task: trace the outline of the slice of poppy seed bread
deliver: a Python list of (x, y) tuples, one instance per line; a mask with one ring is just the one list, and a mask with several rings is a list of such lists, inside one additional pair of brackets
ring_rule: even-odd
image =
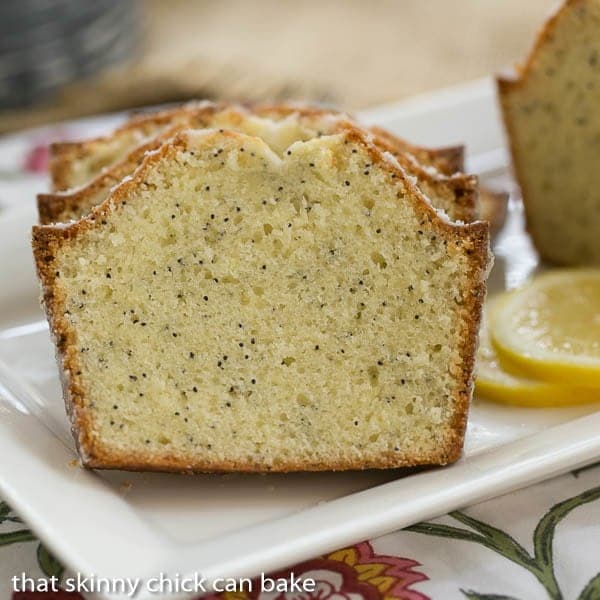
[[(38, 212), (42, 224), (75, 220), (89, 213), (92, 207), (100, 203), (108, 196), (111, 188), (138, 167), (147, 152), (154, 150), (178, 131), (188, 128), (214, 127), (231, 129), (263, 138), (276, 152), (283, 152), (292, 141), (310, 139), (325, 134), (330, 134), (349, 126), (356, 126), (343, 116), (325, 110), (280, 106), (263, 107), (253, 112), (241, 107), (232, 106), (225, 109), (211, 105), (207, 105), (195, 110), (187, 110), (180, 113), (174, 125), (134, 149), (125, 158), (96, 175), (88, 184), (73, 191), (38, 195)], [(475, 220), (478, 210), (478, 185), (476, 177), (457, 174), (449, 177), (434, 173), (420, 165), (412, 156), (400, 151), (389, 142), (391, 138), (374, 135), (373, 140), (379, 148), (392, 154), (410, 175), (416, 176), (419, 187), (435, 207), (444, 210), (452, 219), (467, 222)], [(367, 162), (364, 171), (368, 172)]]
[[(227, 106), (222, 103), (218, 104), (207, 101), (196, 101), (170, 109), (138, 115), (131, 118), (109, 135), (75, 142), (61, 142), (50, 145), (50, 172), (53, 191), (63, 191), (79, 187), (87, 183), (104, 169), (122, 160), (135, 148), (174, 125), (181, 124), (189, 127), (195, 124), (190, 121), (199, 120), (204, 116), (220, 110)], [(451, 175), (463, 170), (464, 150), (462, 146), (433, 149), (416, 146), (379, 128), (372, 128), (371, 132), (395, 147), (396, 151), (411, 154), (425, 166), (431, 167), (446, 175)], [(304, 105), (282, 104), (263, 105), (256, 106), (253, 112), (278, 119), (299, 112), (304, 115), (315, 115), (337, 114), (350, 121), (349, 115), (336, 111), (317, 108)]]
[[(460, 455), (472, 386), (474, 356), (489, 259), (487, 223), (459, 225), (439, 216), (406, 175), (356, 128), (293, 144), (279, 157), (261, 139), (229, 131), (187, 131), (161, 146), (88, 217), (64, 226), (36, 226), (33, 230), (33, 249), (61, 370), (66, 403), (82, 462), (89, 467), (186, 471), (283, 471), (378, 468), (453, 462)], [(369, 177), (364, 174), (364, 162), (371, 164)]]
[(531, 54), (515, 76), (499, 78), (499, 96), (511, 148), (515, 173), (521, 188), (529, 232), (540, 255), (546, 260), (565, 265), (600, 264), (600, 0), (567, 0), (540, 32)]

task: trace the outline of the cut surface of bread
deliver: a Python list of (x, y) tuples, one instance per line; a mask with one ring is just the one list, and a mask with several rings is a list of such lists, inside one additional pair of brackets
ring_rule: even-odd
[(543, 28), (527, 61), (515, 76), (499, 78), (499, 95), (512, 152), (515, 173), (521, 188), (529, 230), (538, 251), (543, 258), (559, 264), (600, 264), (600, 95), (600, 0), (568, 0)]
[[(188, 107), (177, 114), (171, 126), (165, 129), (161, 120), (160, 133), (136, 147), (124, 158), (97, 174), (88, 184), (73, 191), (38, 195), (38, 210), (42, 224), (75, 220), (89, 213), (90, 209), (104, 200), (113, 186), (139, 166), (146, 153), (159, 147), (161, 143), (182, 129), (207, 127), (226, 128), (262, 137), (271, 145), (281, 148), (297, 140), (305, 140), (338, 130), (352, 124), (343, 116), (319, 109), (303, 109), (281, 105), (258, 108), (252, 112), (241, 107), (224, 108), (209, 104), (198, 108)], [(393, 136), (380, 136), (374, 133), (374, 140), (380, 149), (391, 153), (406, 171), (417, 178), (418, 185), (435, 207), (444, 210), (452, 219), (467, 222), (474, 221), (477, 215), (478, 184), (475, 177), (458, 174), (450, 177), (435, 173), (423, 166), (410, 155), (392, 144)], [(88, 149), (84, 154), (88, 157), (95, 154), (91, 149), (96, 145), (105, 143), (94, 140), (83, 144)], [(96, 171), (88, 166), (84, 170), (88, 176)], [(123, 148), (134, 138), (127, 135), (128, 143), (123, 142)], [(80, 163), (80, 159), (72, 158), (72, 164)]]
[(487, 225), (481, 222), (459, 225), (439, 216), (394, 161), (384, 156), (358, 129), (295, 143), (278, 153), (259, 138), (229, 131), (184, 132), (160, 147), (89, 216), (66, 226), (35, 226), (33, 246), (46, 309), (57, 347), (66, 401), (82, 462), (89, 467), (186, 471), (276, 471), (381, 468), (452, 462), (460, 455), (472, 386), (473, 362), (489, 258)]

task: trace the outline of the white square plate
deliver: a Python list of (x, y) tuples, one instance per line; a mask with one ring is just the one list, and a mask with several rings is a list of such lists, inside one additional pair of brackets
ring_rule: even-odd
[[(71, 570), (106, 577), (148, 577), (159, 572), (186, 574), (197, 571), (208, 578), (253, 576), (262, 571), (271, 571), (363, 539), (367, 539), (534, 482), (594, 460), (600, 456), (600, 414), (597, 406), (534, 410), (498, 406), (475, 401), (471, 411), (464, 458), (450, 467), (419, 472), (381, 471), (278, 475), (201, 475), (188, 477), (174, 475), (86, 471), (74, 465), (75, 454), (65, 419), (52, 348), (43, 316), (38, 306), (38, 291), (29, 244), (30, 226), (36, 220), (33, 197), (17, 207), (14, 202), (0, 217), (0, 454), (0, 493)], [(511, 181), (506, 173), (506, 159), (491, 81), (484, 81), (362, 114), (363, 120), (383, 125), (417, 142), (436, 144), (467, 142), (471, 167), (508, 189)], [(490, 285), (494, 290), (512, 286), (523, 280), (536, 266), (536, 259), (523, 232), (519, 202), (512, 200), (508, 221), (495, 246), (497, 259)], [(0, 140), (0, 158), (10, 152), (8, 140)]]

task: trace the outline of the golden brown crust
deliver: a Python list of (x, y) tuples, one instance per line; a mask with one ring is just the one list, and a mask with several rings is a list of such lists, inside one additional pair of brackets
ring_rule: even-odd
[(432, 162), (438, 169), (442, 173), (449, 176), (458, 173), (465, 173), (465, 146), (461, 145), (453, 146), (446, 146), (435, 148), (415, 146), (409, 143), (410, 151), (415, 154), (420, 161), (424, 162), (420, 155), (420, 151), (425, 151), (429, 155)]
[[(115, 185), (140, 164), (145, 152), (156, 149), (162, 141), (185, 127), (201, 127), (205, 119), (224, 107), (213, 104), (188, 105), (159, 113), (157, 117), (150, 116), (140, 117), (129, 122), (116, 131), (116, 135), (152, 125), (172, 123), (175, 117), (187, 116), (179, 126), (173, 125), (160, 135), (133, 150), (121, 161), (103, 171), (88, 184), (72, 192), (38, 195), (38, 211), (41, 225), (66, 221), (74, 214), (79, 215), (97, 190), (108, 185)], [(416, 147), (379, 128), (370, 128), (375, 142), (382, 150), (392, 153), (403, 167), (418, 177), (423, 184), (445, 193), (454, 199), (453, 219), (467, 222), (473, 221), (479, 217), (478, 182), (477, 177), (457, 173), (452, 176), (430, 173), (411, 154), (433, 154), (438, 151)], [(96, 142), (111, 139), (110, 135), (106, 138), (98, 138), (79, 144), (59, 144), (53, 160), (52, 175), (57, 177), (58, 185), (64, 186), (66, 175), (70, 162), (92, 151)], [(280, 119), (293, 114), (305, 119), (335, 115), (342, 119), (343, 114), (332, 110), (288, 104), (265, 104), (252, 107), (250, 114), (261, 116), (275, 116)], [(462, 159), (462, 148), (448, 148), (439, 151)], [(237, 109), (231, 106), (232, 114)], [(353, 121), (353, 126), (359, 126)]]
[(492, 237), (498, 233), (504, 224), (506, 217), (509, 194), (505, 192), (497, 192), (481, 185), (479, 192), (480, 216), (481, 220), (489, 222), (490, 228), (490, 234)]
[(450, 176), (464, 171), (464, 146), (452, 146), (436, 148), (431, 148), (414, 145), (382, 128), (374, 126), (369, 129), (373, 134), (386, 140), (400, 151), (413, 155), (421, 164), (433, 166), (443, 175)]
[(385, 138), (375, 134), (374, 139), (375, 144), (382, 150), (390, 153), (397, 159), (401, 166), (417, 177), (422, 184), (435, 187), (439, 190), (445, 188), (454, 198), (454, 209), (453, 216), (455, 221), (472, 222), (479, 218), (479, 185), (477, 176), (458, 173), (450, 177), (439, 175), (433, 175), (428, 171), (417, 161), (404, 151), (399, 151), (397, 146), (393, 145), (389, 140), (394, 138), (389, 133)]
[(469, 280), (471, 286), (466, 295), (466, 312), (469, 316), (464, 322), (463, 328), (459, 336), (461, 340), (462, 371), (460, 379), (462, 386), (458, 391), (458, 399), (454, 398), (458, 407), (452, 427), (456, 436), (454, 459), (458, 459), (461, 454), (467, 422), (468, 411), (473, 392), (475, 364), (483, 306), (487, 289), (486, 284), (487, 274), (491, 265), (489, 246), (489, 227), (488, 223), (481, 221), (467, 225), (471, 228), (470, 235), (470, 248), (466, 251), (475, 257), (471, 269)]
[(51, 182), (51, 191), (59, 191), (67, 188), (68, 166), (78, 155), (78, 148), (81, 148), (81, 145), (74, 142), (55, 142), (50, 145), (49, 150), (50, 155), (49, 162), (49, 170)]
[(132, 171), (126, 170), (124, 163), (120, 163), (102, 173), (85, 186), (75, 192), (65, 193), (37, 194), (37, 205), (40, 224), (48, 224), (65, 221), (65, 214), (78, 213), (83, 203), (86, 203), (88, 198), (92, 197), (101, 189), (116, 185), (127, 175)]
[(56, 350), (56, 355), (63, 392), (66, 411), (71, 423), (71, 430), (80, 456), (84, 456), (87, 448), (91, 446), (92, 441), (89, 435), (89, 420), (85, 410), (84, 393), (79, 377), (80, 371), (77, 365), (76, 336), (65, 317), (65, 301), (54, 284), (59, 273), (52, 267), (58, 248), (77, 232), (47, 227), (33, 227), (32, 242), (37, 273), (42, 283), (42, 298)]
[[(268, 469), (263, 465), (235, 462), (211, 463), (196, 456), (192, 462), (189, 456), (146, 454), (132, 455), (103, 448), (101, 441), (93, 436), (90, 418), (86, 407), (85, 393), (81, 379), (76, 335), (65, 317), (65, 300), (57, 291), (54, 261), (60, 247), (90, 230), (104, 226), (102, 218), (118, 208), (143, 181), (158, 162), (175, 156), (177, 152), (188, 148), (189, 138), (184, 132), (162, 145), (158, 151), (146, 155), (142, 164), (131, 177), (113, 189), (108, 199), (94, 209), (89, 216), (65, 226), (34, 226), (32, 243), (37, 271), (41, 281), (45, 308), (56, 345), (66, 405), (71, 418), (73, 432), (83, 464), (91, 468), (168, 471), (183, 472), (263, 471), (284, 472), (299, 470), (349, 470), (369, 468), (384, 468), (449, 463), (459, 459), (462, 449), (469, 405), (472, 393), (474, 364), (487, 272), (490, 264), (488, 224), (483, 222), (458, 225), (442, 219), (402, 170), (385, 157), (377, 147), (367, 139), (361, 129), (348, 124), (343, 134), (348, 142), (360, 145), (368, 152), (371, 161), (390, 174), (390, 181), (409, 191), (406, 198), (421, 216), (423, 224), (429, 223), (436, 233), (448, 241), (449, 252), (463, 252), (470, 259), (469, 284), (463, 299), (465, 316), (460, 333), (460, 363), (451, 367), (458, 383), (453, 395), (454, 417), (451, 426), (452, 431), (445, 444), (440, 444), (434, 453), (417, 456), (399, 456), (395, 453), (384, 455), (373, 461), (342, 461), (327, 463), (283, 463)], [(204, 143), (209, 144), (214, 136), (247, 137), (231, 131), (221, 131), (204, 135)]]
[(84, 464), (87, 468), (98, 469), (136, 471), (171, 472), (184, 474), (205, 473), (227, 473), (231, 472), (248, 473), (262, 473), (266, 472), (285, 473), (303, 471), (307, 472), (360, 470), (426, 466), (443, 466), (456, 461), (460, 456), (462, 444), (457, 453), (453, 451), (446, 455), (441, 452), (430, 460), (405, 460), (399, 461), (397, 454), (391, 452), (380, 456), (377, 461), (346, 461), (287, 463), (281, 466), (267, 466), (263, 464), (244, 463), (233, 461), (224, 461), (219, 463), (198, 461), (193, 465), (189, 465), (187, 461), (173, 455), (162, 456), (153, 458), (151, 462), (142, 456), (132, 456), (126, 453), (116, 454), (112, 450), (109, 455), (101, 454), (89, 458)]

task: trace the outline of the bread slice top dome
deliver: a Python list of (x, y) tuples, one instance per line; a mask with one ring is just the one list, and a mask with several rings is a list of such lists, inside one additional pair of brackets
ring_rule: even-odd
[(46, 309), (58, 350), (67, 405), (83, 463), (91, 467), (188, 471), (341, 469), (448, 463), (460, 456), (472, 383), (474, 355), (489, 258), (486, 223), (454, 224), (433, 208), (393, 160), (383, 155), (359, 130), (347, 129), (338, 134), (293, 143), (280, 157), (261, 139), (226, 130), (182, 132), (145, 158), (141, 166), (86, 218), (64, 226), (34, 226), (33, 247)]

